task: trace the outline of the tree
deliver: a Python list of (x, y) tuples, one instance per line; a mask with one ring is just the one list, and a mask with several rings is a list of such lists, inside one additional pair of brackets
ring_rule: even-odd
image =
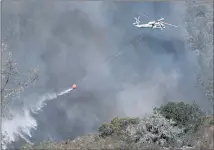
[[(12, 119), (12, 115), (9, 108), (13, 100), (18, 96), (27, 88), (38, 80), (38, 68), (31, 69), (26, 73), (24, 73), (20, 72), (17, 64), (14, 59), (13, 60), (12, 54), (8, 49), (6, 44), (2, 43), (1, 46), (2, 65), (1, 72), (1, 98), (1, 117), (4, 119)], [(2, 140), (1, 145), (1, 147), (5, 146), (7, 142), (7, 138), (8, 138), (6, 131), (5, 133), (1, 133)]]
[(27, 73), (23, 73), (19, 71), (19, 68), (17, 64), (14, 59), (13, 60), (12, 54), (8, 49), (6, 44), (2, 43), (1, 47), (2, 61), (2, 66), (1, 75), (2, 79), (1, 94), (1, 113), (2, 117), (8, 119), (12, 119), (12, 115), (9, 110), (9, 107), (12, 101), (18, 96), (27, 88), (38, 80), (38, 68), (30, 69)]
[(176, 125), (182, 128), (185, 128), (185, 132), (190, 132), (188, 131), (196, 132), (203, 123), (203, 120), (205, 116), (205, 112), (201, 111), (198, 105), (194, 103), (192, 104), (186, 104), (182, 102), (177, 103), (173, 102), (170, 102), (166, 104), (161, 106), (160, 108), (155, 108), (154, 111), (159, 113), (165, 117), (167, 119), (171, 119), (176, 122)]

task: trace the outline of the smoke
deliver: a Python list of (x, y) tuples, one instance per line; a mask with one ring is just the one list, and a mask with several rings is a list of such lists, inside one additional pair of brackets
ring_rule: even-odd
[[(14, 124), (9, 126), (11, 131), (15, 131), (21, 126), (27, 129), (25, 134), (35, 127), (31, 132), (32, 137), (28, 138), (32, 142), (37, 143), (50, 138), (57, 140), (71, 139), (85, 134), (96, 131), (100, 124), (111, 119), (116, 116), (138, 116), (151, 111), (156, 106), (168, 101), (181, 101), (191, 102), (195, 101), (205, 108), (208, 108), (204, 94), (195, 86), (197, 70), (193, 70), (197, 65), (197, 56), (189, 50), (185, 43), (186, 30), (182, 21), (185, 14), (185, 4), (178, 2), (174, 3), (164, 2), (149, 2), (135, 3), (125, 2), (121, 3), (117, 2), (104, 2), (98, 1), (94, 2), (46, 1), (33, 1), (29, 2), (13, 1), (3, 1), (2, 14), (3, 39), (7, 42), (23, 72), (34, 66), (40, 65), (40, 79), (36, 86), (25, 91), (17, 101), (23, 103), (23, 106), (17, 104), (13, 106), (13, 111), (19, 115), (11, 123)], [(135, 21), (133, 17), (139, 13), (145, 13), (150, 19), (141, 17), (141, 22), (147, 22), (153, 19), (164, 17), (168, 22), (179, 26), (179, 28), (168, 27), (163, 32), (152, 30), (135, 28), (132, 24)], [(28, 112), (30, 107), (39, 108), (41, 103), (38, 97), (50, 91), (54, 93), (72, 85), (73, 83), (77, 83), (77, 89), (71, 93), (56, 98), (48, 102), (41, 112), (31, 115)], [(14, 143), (15, 146), (20, 145), (19, 141)], [(122, 51), (125, 51), (116, 57), (113, 57)], [(20, 123), (12, 123), (16, 120), (20, 120)]]

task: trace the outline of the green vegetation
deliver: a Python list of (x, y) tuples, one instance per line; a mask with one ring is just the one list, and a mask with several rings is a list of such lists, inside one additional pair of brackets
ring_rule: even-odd
[(124, 130), (126, 129), (128, 125), (135, 125), (139, 123), (139, 118), (119, 118), (117, 117), (113, 119), (110, 123), (106, 123), (102, 124), (100, 128), (99, 127), (100, 136), (103, 137), (109, 136), (113, 134), (120, 135), (124, 134)]
[(185, 132), (190, 132), (188, 131), (196, 132), (201, 125), (203, 124), (204, 120), (205, 113), (202, 111), (200, 109), (198, 105), (194, 103), (192, 104), (185, 104), (182, 102), (178, 103), (170, 102), (165, 105), (163, 105), (159, 108), (155, 108), (154, 111), (157, 111), (165, 117), (165, 118), (174, 120), (177, 124), (179, 127), (183, 127), (185, 128)]
[(54, 142), (50, 140), (46, 140), (48, 141), (41, 142), (39, 145), (35, 146), (28, 144), (25, 145), (21, 148), (26, 150), (41, 149), (50, 149), (54, 148)]
[(140, 118), (121, 118), (117, 117), (112, 119), (109, 123), (105, 123), (101, 125), (99, 129), (97, 134), (88, 135), (81, 137), (79, 137), (73, 140), (64, 141), (57, 143), (53, 141), (49, 141), (43, 142), (38, 145), (30, 145), (28, 144), (22, 147), (23, 150), (46, 149), (137, 149), (162, 150), (165, 148), (180, 148), (186, 146), (188, 146), (199, 150), (209, 148), (213, 146), (213, 138), (212, 129), (214, 120), (212, 116), (206, 116), (195, 103), (191, 104), (169, 102), (166, 104), (154, 109), (154, 113)]
[(213, 119), (209, 121), (209, 123), (210, 125), (214, 125), (214, 119)]

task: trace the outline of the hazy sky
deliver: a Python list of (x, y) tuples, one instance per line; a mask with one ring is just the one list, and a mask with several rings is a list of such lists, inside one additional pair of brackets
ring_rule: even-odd
[[(183, 22), (183, 18), (185, 14), (185, 4), (181, 2), (110, 2), (93, 1), (89, 2), (51, 1), (45, 1), (4, 1), (2, 14), (3, 37), (23, 71), (39, 65), (40, 69), (40, 79), (34, 88), (30, 88), (22, 95), (20, 99), (25, 105), (29, 105), (33, 104), (37, 101), (37, 97), (48, 92), (57, 92), (70, 87), (73, 83), (77, 83), (77, 89), (68, 94), (48, 102), (47, 106), (40, 113), (35, 116), (39, 124), (38, 129), (33, 134), (32, 140), (38, 142), (46, 138), (50, 137), (56, 140), (72, 138), (92, 132), (97, 130), (101, 123), (109, 120), (116, 116), (139, 116), (152, 110), (152, 108), (168, 101), (182, 101), (191, 102), (194, 100), (207, 109), (207, 100), (202, 92), (195, 86), (196, 80), (193, 68), (197, 66), (197, 58), (189, 49), (185, 42), (185, 36), (187, 36)], [(163, 17), (170, 23), (178, 25), (179, 28), (168, 27), (162, 32), (158, 30), (142, 29), (135, 28), (132, 24), (137, 13), (141, 13), (146, 14), (149, 18), (141, 16), (140, 20), (145, 23), (151, 20)], [(123, 50), (127, 51), (111, 61), (108, 60), (118, 52)], [(17, 105), (17, 111), (20, 110), (20, 105)], [(101, 67), (107, 60), (109, 62)], [(142, 36), (144, 37), (137, 42)]]

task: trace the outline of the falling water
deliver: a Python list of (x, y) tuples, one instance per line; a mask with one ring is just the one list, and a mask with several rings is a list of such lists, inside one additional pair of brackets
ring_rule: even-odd
[(30, 114), (36, 114), (40, 111), (42, 111), (42, 108), (46, 105), (47, 101), (55, 99), (59, 96), (66, 94), (72, 91), (73, 89), (71, 88), (69, 88), (65, 90), (58, 93), (49, 93), (44, 95), (40, 97), (35, 105), (32, 105), (28, 107), (23, 108), (24, 110), (22, 114), (19, 114), (16, 112), (11, 111), (12, 115), (13, 115), (13, 119), (11, 120), (6, 119), (2, 119), (2, 133), (5, 133), (5, 136), (3, 140), (2, 141), (2, 148), (4, 149), (8, 147), (6, 146), (17, 139), (17, 137), (21, 137), (22, 138), (29, 143), (31, 143), (28, 138), (29, 137), (31, 137), (31, 132), (34, 128), (36, 131), (37, 127), (37, 123), (36, 119)]

